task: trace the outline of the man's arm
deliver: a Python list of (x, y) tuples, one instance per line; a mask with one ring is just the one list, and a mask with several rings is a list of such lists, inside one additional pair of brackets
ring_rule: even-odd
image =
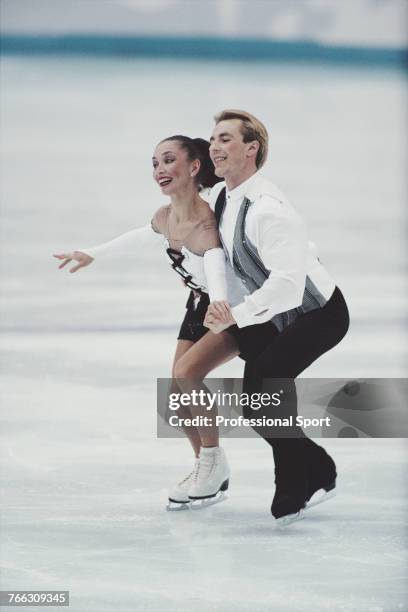
[(271, 271), (269, 276), (261, 287), (250, 295), (245, 297), (244, 302), (231, 309), (233, 318), (239, 327), (266, 322), (277, 314), (299, 306), (302, 302), (305, 287), (308, 246), (305, 228), (301, 220), (293, 209), (288, 205), (268, 196), (263, 196), (260, 201), (254, 203), (257, 207), (253, 215), (248, 236), (256, 247), (264, 266)]
[(211, 209), (214, 211), (216, 202), (219, 194), (220, 194), (221, 190), (225, 187), (225, 183), (226, 182), (222, 181), (220, 182), (215, 184), (211, 189), (210, 193), (206, 196), (203, 195), (203, 199), (207, 201)]

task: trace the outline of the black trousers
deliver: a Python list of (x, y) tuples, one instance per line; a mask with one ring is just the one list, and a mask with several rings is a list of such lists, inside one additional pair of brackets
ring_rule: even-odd
[[(266, 411), (267, 417), (297, 415), (297, 400), (294, 379), (319, 357), (339, 343), (347, 332), (349, 325), (349, 315), (346, 303), (340, 289), (336, 287), (333, 294), (325, 306), (300, 316), (280, 333), (271, 322), (232, 330), (238, 341), (241, 353), (246, 362), (244, 373), (244, 392), (251, 394), (267, 391), (268, 379), (274, 379), (273, 386), (275, 392), (279, 384), (275, 379), (280, 379), (284, 392), (279, 412)], [(273, 449), (276, 469), (280, 461), (286, 461), (290, 457), (292, 463), (302, 459), (302, 453), (307, 452), (318, 457), (320, 447), (306, 437), (302, 430), (298, 427), (291, 431), (292, 439), (283, 439), (262, 430), (256, 430)], [(260, 410), (255, 415), (250, 409), (245, 416), (261, 416)]]

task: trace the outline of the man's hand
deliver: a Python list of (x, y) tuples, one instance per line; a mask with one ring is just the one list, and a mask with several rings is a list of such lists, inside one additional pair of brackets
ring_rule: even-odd
[(78, 262), (77, 265), (70, 269), (70, 273), (75, 272), (81, 268), (87, 266), (95, 260), (91, 257), (79, 251), (74, 251), (74, 252), (55, 254), (53, 256), (58, 259), (63, 260), (63, 261), (58, 268), (61, 269), (73, 260)]
[(232, 316), (229, 304), (223, 301), (214, 301), (209, 305), (203, 324), (214, 333), (217, 334), (235, 324), (235, 320)]

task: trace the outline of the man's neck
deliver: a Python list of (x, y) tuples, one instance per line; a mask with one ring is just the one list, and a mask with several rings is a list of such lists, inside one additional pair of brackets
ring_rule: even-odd
[(259, 170), (256, 168), (251, 168), (241, 173), (239, 176), (229, 177), (225, 177), (225, 181), (228, 192), (233, 190), (246, 181)]

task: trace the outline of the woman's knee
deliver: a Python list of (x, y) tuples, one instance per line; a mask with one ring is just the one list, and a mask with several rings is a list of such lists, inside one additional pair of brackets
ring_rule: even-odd
[(201, 365), (183, 357), (175, 363), (173, 370), (173, 377), (177, 379), (203, 379), (206, 373), (202, 369)]

